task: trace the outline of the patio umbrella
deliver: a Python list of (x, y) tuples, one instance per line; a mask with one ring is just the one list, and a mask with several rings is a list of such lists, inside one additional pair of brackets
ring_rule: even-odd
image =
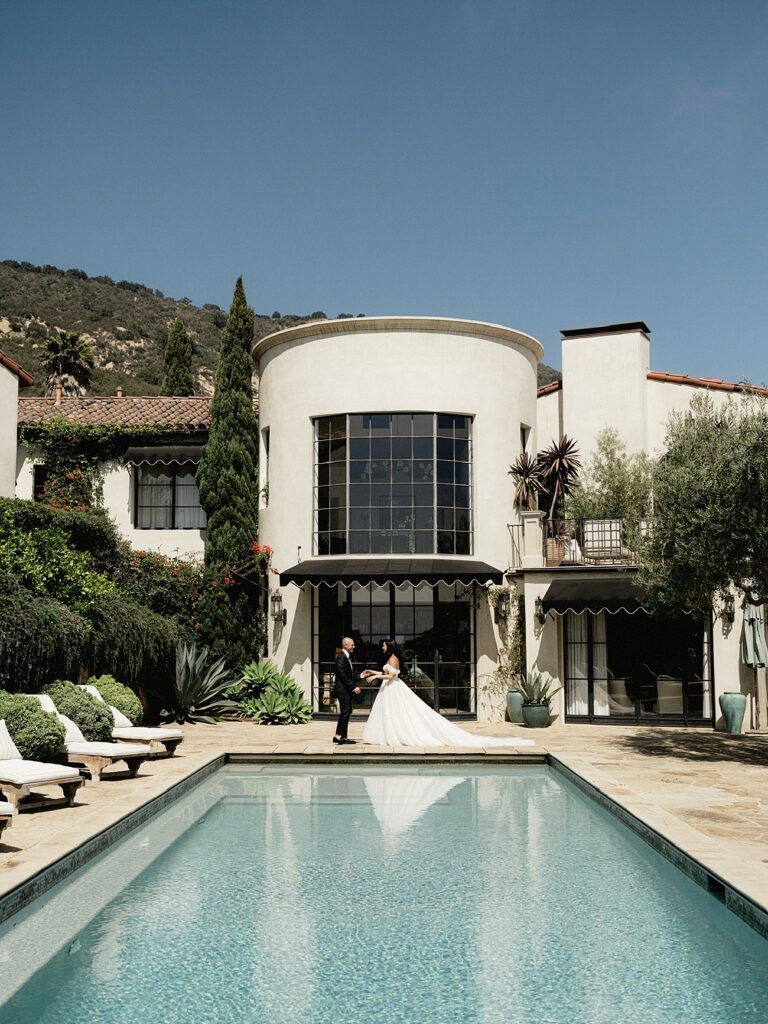
[(763, 606), (747, 601), (744, 607), (743, 627), (741, 641), (741, 656), (743, 664), (752, 666), (756, 668), (768, 666), (768, 646), (766, 642), (765, 623)]

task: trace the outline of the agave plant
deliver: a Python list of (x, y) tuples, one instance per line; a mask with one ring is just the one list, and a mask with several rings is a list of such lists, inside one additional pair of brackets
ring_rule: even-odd
[(260, 724), (275, 725), (287, 722), (287, 704), (286, 697), (268, 688), (258, 697), (253, 698), (247, 702), (251, 715), (257, 719)]
[(301, 690), (294, 683), (294, 688), (284, 695), (286, 710), (286, 721), (290, 724), (299, 724), (310, 720), (312, 716), (312, 711), (311, 707), (305, 698)]
[(562, 689), (562, 685), (552, 689), (554, 681), (551, 676), (542, 674), (538, 669), (533, 669), (527, 672), (526, 677), (518, 682), (517, 689), (522, 695), (524, 705), (549, 705), (553, 696)]
[(267, 689), (280, 695), (285, 695), (291, 692), (301, 692), (293, 678), (283, 673), (277, 673), (269, 682)]
[(508, 472), (516, 481), (514, 500), (516, 506), (526, 510), (535, 509), (538, 495), (543, 491), (541, 467), (537, 457), (533, 457), (527, 452), (523, 452), (519, 457), (510, 467)]
[(280, 675), (278, 668), (274, 663), (268, 660), (253, 661), (244, 667), (240, 678), (230, 687), (227, 696), (240, 701), (244, 701), (257, 696), (271, 683), (274, 678)]
[(558, 443), (553, 441), (550, 446), (539, 453), (536, 460), (540, 470), (543, 489), (546, 493), (549, 503), (548, 518), (551, 522), (555, 515), (558, 502), (570, 495), (576, 484), (581, 464), (578, 448), (575, 440), (563, 435)]
[(237, 709), (237, 705), (226, 697), (232, 683), (231, 676), (223, 657), (208, 665), (209, 653), (207, 647), (199, 651), (195, 643), (190, 645), (179, 643), (176, 649), (176, 673), (167, 708), (160, 713), (161, 719), (179, 722), (205, 722), (212, 723), (226, 713)]

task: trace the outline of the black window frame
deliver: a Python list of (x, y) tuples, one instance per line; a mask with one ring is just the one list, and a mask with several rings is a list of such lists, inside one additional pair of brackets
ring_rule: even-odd
[[(133, 482), (133, 527), (138, 530), (181, 530), (186, 531), (207, 529), (207, 515), (200, 504), (200, 510), (205, 521), (202, 525), (180, 526), (176, 524), (177, 498), (177, 480), (180, 470), (186, 470), (190, 465), (196, 469), (197, 463), (189, 461), (184, 463), (173, 463), (165, 465), (158, 463), (142, 463), (134, 465)], [(140, 496), (141, 483), (139, 471), (144, 467), (157, 468), (159, 464), (171, 475), (171, 526), (139, 526)], [(144, 508), (151, 508), (156, 507), (148, 505)], [(193, 506), (180, 506), (188, 509)]]
[(474, 546), (473, 416), (465, 413), (400, 411), (396, 412), (365, 412), (316, 417), (313, 421), (313, 550), (316, 555), (473, 555)]

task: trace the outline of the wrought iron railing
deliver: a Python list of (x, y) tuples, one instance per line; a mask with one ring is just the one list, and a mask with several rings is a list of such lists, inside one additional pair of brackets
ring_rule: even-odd
[(642, 538), (647, 535), (649, 526), (647, 520), (631, 524), (619, 517), (600, 518), (558, 519), (544, 520), (542, 524), (544, 564), (548, 566), (591, 565), (631, 565), (637, 562), (637, 549)]

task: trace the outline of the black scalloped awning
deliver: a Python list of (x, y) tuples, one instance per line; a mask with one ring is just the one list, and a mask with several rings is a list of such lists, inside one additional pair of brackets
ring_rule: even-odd
[(280, 573), (280, 585), (292, 583), (300, 586), (306, 583), (316, 586), (323, 584), (331, 586), (340, 583), (349, 586), (355, 583), (363, 585), (393, 583), (397, 585), (427, 583), (434, 585), (441, 583), (483, 584), (489, 581), (500, 586), (503, 582), (503, 572), (481, 561), (446, 558), (384, 558), (372, 559), (344, 557), (326, 557), (306, 560)]
[(561, 580), (552, 582), (543, 598), (543, 607), (545, 612), (551, 611), (557, 614), (563, 614), (567, 611), (597, 613), (604, 611), (613, 614), (620, 612), (634, 613), (645, 610), (642, 605), (645, 596), (644, 592), (629, 576), (612, 579), (585, 579)]

